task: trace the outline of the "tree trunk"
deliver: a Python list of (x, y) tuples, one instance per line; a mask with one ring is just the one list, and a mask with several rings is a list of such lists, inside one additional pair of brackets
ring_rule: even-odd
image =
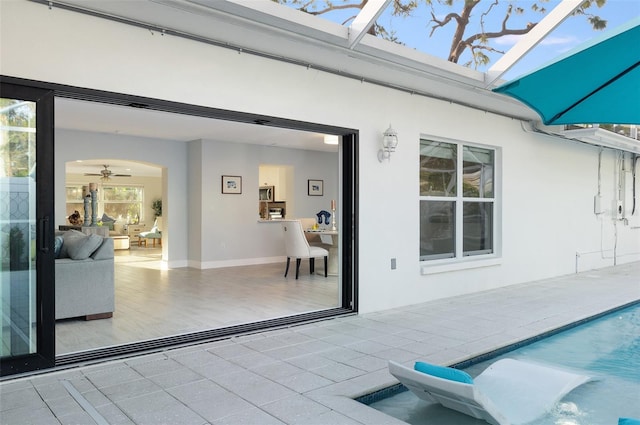
[(453, 37), (452, 43), (448, 60), (454, 63), (458, 63), (459, 57), (464, 51), (466, 47), (465, 43), (463, 43), (463, 38), (471, 13), (474, 8), (481, 0), (466, 0), (462, 12), (457, 20), (457, 27)]

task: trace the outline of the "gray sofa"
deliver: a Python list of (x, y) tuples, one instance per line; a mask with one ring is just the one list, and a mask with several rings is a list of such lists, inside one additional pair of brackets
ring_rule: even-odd
[[(87, 320), (100, 319), (112, 317), (115, 306), (114, 265), (114, 244), (113, 239), (94, 235), (84, 235), (80, 232), (70, 231), (59, 235), (63, 240), (61, 248), (56, 247), (59, 252), (59, 257), (55, 261), (55, 320), (76, 317), (81, 317)], [(91, 250), (88, 257), (84, 256)], [(97, 248), (93, 249), (96, 244)]]

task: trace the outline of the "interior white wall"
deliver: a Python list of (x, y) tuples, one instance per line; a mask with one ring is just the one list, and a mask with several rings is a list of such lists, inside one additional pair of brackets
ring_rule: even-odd
[[(338, 189), (338, 155), (334, 153), (236, 143), (228, 143), (209, 140), (196, 141), (199, 148), (198, 157), (191, 160), (202, 164), (192, 170), (195, 179), (202, 183), (200, 220), (190, 222), (191, 232), (198, 231), (202, 234), (200, 257), (190, 257), (190, 266), (204, 268), (263, 263), (283, 260), (285, 254), (281, 226), (278, 221), (264, 222), (259, 220), (258, 188), (262, 184), (259, 179), (259, 166), (266, 163), (287, 166), (293, 170), (293, 196), (287, 200), (286, 218), (314, 217), (321, 209), (330, 209), (330, 199), (337, 199)], [(221, 175), (242, 176), (242, 194), (221, 194)], [(307, 179), (324, 180), (324, 196), (307, 196)], [(289, 204), (296, 206), (290, 209)]]
[[(526, 132), (518, 121), (446, 102), (420, 97), (309, 69), (178, 38), (154, 34), (149, 31), (28, 2), (2, 2), (0, 37), (0, 73), (6, 75), (111, 91), (358, 129), (360, 144), (359, 159), (359, 296), (361, 312), (379, 310), (438, 298), (571, 273), (576, 271), (576, 252), (597, 252), (579, 256), (579, 270), (613, 265), (612, 251), (617, 233), (617, 263), (640, 260), (640, 230), (611, 219), (611, 201), (615, 191), (615, 152), (603, 152), (602, 186), (605, 214), (597, 216), (593, 213), (593, 198), (597, 190), (598, 148)], [(501, 148), (501, 257), (494, 263), (478, 261), (475, 267), (439, 273), (422, 274), (418, 256), (418, 180), (419, 136), (428, 134)], [(258, 216), (255, 209), (246, 209), (241, 197), (215, 195), (221, 174), (239, 175), (246, 166), (241, 158), (210, 169), (203, 166), (201, 179), (204, 195), (200, 218), (208, 231), (215, 221), (236, 213), (252, 220)], [(202, 263), (224, 260), (223, 249), (237, 248), (229, 235), (217, 234), (202, 241)], [(399, 146), (389, 162), (379, 163), (377, 157), (381, 135), (390, 122), (399, 133)], [(257, 186), (257, 175), (243, 174), (243, 187)], [(249, 227), (232, 229), (245, 237), (253, 233)], [(214, 151), (212, 145), (202, 142), (202, 152)], [(390, 258), (397, 258), (398, 269), (390, 270)], [(205, 251), (213, 252), (216, 259), (204, 259)], [(26, 16), (31, 30), (22, 31)], [(187, 189), (185, 176), (181, 189)], [(181, 247), (186, 249), (186, 236)]]
[(188, 174), (188, 202), (189, 208), (183, 208), (183, 217), (186, 217), (188, 230), (188, 258), (199, 263), (202, 256), (202, 243), (205, 238), (202, 232), (201, 225), (203, 221), (203, 186), (202, 173), (203, 164), (202, 157), (202, 141), (196, 140), (188, 143), (188, 164), (187, 168)]

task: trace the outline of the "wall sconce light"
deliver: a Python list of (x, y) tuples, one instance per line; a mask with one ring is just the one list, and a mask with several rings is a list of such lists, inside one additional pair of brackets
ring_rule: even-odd
[(390, 125), (388, 129), (383, 133), (383, 138), (382, 142), (383, 148), (378, 151), (378, 159), (380, 163), (385, 159), (390, 160), (391, 153), (395, 152), (398, 142), (398, 136), (396, 131)]

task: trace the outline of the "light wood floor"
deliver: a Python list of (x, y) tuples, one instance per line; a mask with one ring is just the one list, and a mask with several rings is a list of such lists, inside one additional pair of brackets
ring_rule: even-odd
[[(89, 321), (71, 319), (56, 321), (56, 355), (64, 354), (103, 347), (258, 321), (331, 308), (339, 306), (339, 290), (336, 276), (310, 275), (308, 261), (304, 260), (301, 266), (299, 279), (295, 281), (295, 262), (287, 278), (283, 277), (285, 267), (284, 263), (202, 270), (189, 268), (166, 270), (161, 269), (160, 249), (132, 247), (131, 250), (116, 251), (115, 280), (116, 307), (113, 318)], [(316, 268), (322, 269), (322, 262), (316, 262)]]

